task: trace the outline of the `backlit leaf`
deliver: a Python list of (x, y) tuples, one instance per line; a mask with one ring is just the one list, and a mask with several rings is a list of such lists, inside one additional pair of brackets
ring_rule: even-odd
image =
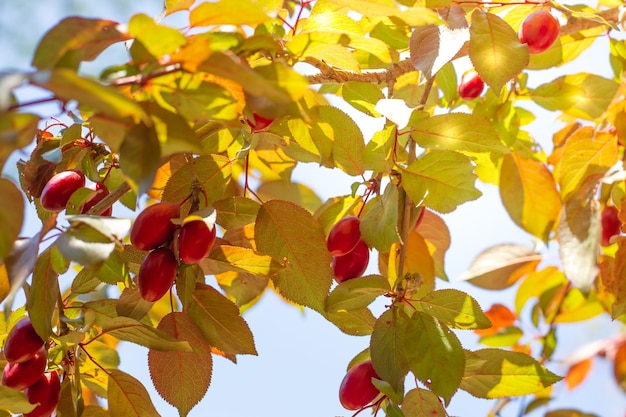
[(526, 303), (533, 298), (538, 298), (547, 293), (551, 293), (556, 288), (567, 283), (565, 276), (561, 270), (555, 266), (548, 266), (547, 268), (532, 272), (523, 280), (517, 290), (515, 298), (515, 310), (519, 316)]
[(587, 358), (572, 365), (568, 370), (565, 376), (564, 381), (567, 386), (569, 390), (573, 390), (583, 382), (587, 376), (591, 368), (593, 362), (593, 358)]
[(350, 310), (365, 307), (372, 303), (378, 297), (390, 291), (390, 287), (387, 279), (380, 275), (370, 275), (344, 281), (335, 287), (329, 295), (326, 301), (326, 311), (331, 312), (337, 312), (343, 310)]
[(258, 211), (261, 205), (257, 202), (248, 198), (234, 196), (236, 197), (215, 201), (213, 206), (217, 212), (217, 224), (218, 224), (228, 230), (228, 229), (240, 227), (253, 223), (256, 219)]
[(130, 34), (134, 36), (137, 41), (141, 42), (142, 46), (155, 58), (160, 59), (166, 55), (172, 54), (180, 47), (186, 43), (186, 37), (179, 31), (175, 29), (157, 24), (152, 18), (140, 12), (132, 17), (128, 25), (128, 30)]
[(0, 114), (0, 166), (1, 169), (9, 155), (12, 151), (26, 146), (31, 143), (36, 134), (40, 116), (33, 114), (15, 111), (2, 111)]
[(181, 10), (188, 10), (195, 2), (195, 0), (165, 0), (165, 4), (166, 16)]
[(152, 402), (149, 394), (141, 382), (130, 375), (118, 369), (108, 369), (107, 399), (109, 412), (113, 416), (138, 417), (160, 417)]
[(341, 169), (349, 175), (354, 176), (364, 174), (363, 157), (365, 146), (362, 133), (357, 124), (347, 114), (335, 107), (329, 106), (319, 106), (318, 109), (316, 128), (325, 132), (332, 141), (332, 153), (335, 164)]
[(45, 250), (37, 259), (32, 277), (32, 283), (29, 294), (27, 305), (29, 316), (37, 333), (41, 336), (43, 340), (48, 340), (52, 333), (51, 323), (54, 312), (60, 294), (59, 290), (58, 275), (52, 268), (50, 250)]
[(443, 398), (447, 405), (458, 388), (465, 368), (465, 355), (460, 342), (454, 333), (446, 326), (435, 318), (422, 312), (416, 311), (412, 316), (406, 328), (405, 350), (410, 369), (416, 377), (434, 393)]
[(295, 302), (309, 307), (320, 312), (324, 311), (325, 300), (329, 290), (333, 274), (330, 266), (332, 258), (326, 247), (326, 240), (322, 229), (318, 222), (304, 209), (292, 203), (279, 200), (273, 200), (264, 204), (259, 211), (255, 227), (255, 237), (258, 250), (271, 256), (275, 260), (284, 264), (285, 268), (272, 278), (275, 285), (282, 295)]
[(266, 181), (261, 184), (256, 191), (257, 195), (264, 201), (275, 199), (282, 199), (296, 204), (303, 207), (312, 212), (316, 210), (321, 205), (322, 201), (312, 189), (308, 185), (292, 182), (287, 183), (287, 182), (280, 180), (275, 181)]
[(211, 347), (203, 338), (201, 332), (185, 312), (172, 312), (161, 319), (157, 328), (162, 331), (179, 340), (188, 341), (195, 351), (182, 353), (174, 352), (161, 352), (153, 350), (148, 351), (148, 364), (151, 377), (157, 391), (168, 403), (177, 408), (181, 416), (186, 416), (189, 412), (204, 396), (210, 385), (212, 372), (212, 362)]
[(136, 125), (128, 131), (120, 148), (120, 166), (129, 184), (138, 195), (142, 194), (148, 191), (152, 185), (161, 162), (161, 152), (157, 134), (155, 129), (144, 124)]
[(4, 178), (0, 178), (0, 192), (3, 202), (0, 206), (0, 260), (5, 259), (11, 250), (15, 241), (18, 237), (21, 229), (24, 215), (24, 199), (22, 194), (18, 188), (10, 181)]
[(460, 329), (484, 329), (490, 327), (492, 323), (482, 310), (475, 299), (469, 295), (460, 291), (453, 289), (443, 289), (429, 293), (414, 304), (416, 308), (427, 314), (430, 314), (449, 327)]
[(389, 252), (392, 244), (400, 240), (397, 228), (398, 218), (398, 189), (396, 185), (391, 183), (386, 186), (382, 197), (374, 199), (367, 205), (367, 209), (361, 218), (360, 227), (362, 239), (370, 246), (383, 253)]
[(241, 247), (226, 245), (221, 245), (216, 247), (210, 252), (209, 257), (200, 262), (200, 266), (206, 275), (213, 275), (228, 271), (246, 272), (255, 275), (268, 276), (282, 269), (280, 264), (274, 260), (270, 256), (257, 253), (251, 249)]
[(384, 95), (379, 87), (371, 84), (366, 83), (349, 81), (349, 82), (344, 83), (341, 90), (342, 96), (346, 102), (355, 108), (373, 117), (380, 117), (379, 113), (375, 109), (375, 103), (384, 98)]
[(373, 331), (376, 319), (372, 313), (367, 307), (347, 311), (343, 310), (338, 312), (328, 312), (324, 313), (324, 317), (329, 321), (334, 324), (343, 332), (349, 335), (356, 336), (363, 336), (370, 335)]
[(224, 24), (225, 25), (255, 25), (263, 23), (271, 19), (268, 15), (258, 3), (248, 0), (238, 0), (237, 7), (233, 7), (233, 3), (226, 0), (222, 0), (214, 2), (204, 2), (200, 4), (192, 10), (189, 17), (191, 26), (208, 26)]
[(407, 374), (409, 370), (409, 366), (404, 344), (407, 326), (410, 319), (402, 309), (396, 308), (392, 308), (385, 311), (377, 320), (370, 341), (370, 354), (374, 368), (379, 376), (385, 381), (389, 383), (395, 392), (404, 392), (404, 378)]
[(469, 269), (458, 279), (465, 280), (479, 287), (489, 289), (501, 289), (508, 288), (529, 272), (533, 271), (541, 260), (543, 255), (538, 254), (534, 249), (523, 245), (513, 244), (500, 244), (486, 249), (479, 254), (473, 261)]
[(180, 341), (161, 331), (128, 317), (112, 317), (104, 323), (102, 331), (116, 338), (134, 343), (151, 349), (163, 351), (190, 352), (192, 348), (186, 341)]
[(481, 9), (477, 9), (472, 13), (470, 31), (469, 55), (474, 67), (484, 82), (492, 88), (498, 96), (505, 84), (516, 76), (525, 68), (529, 61), (528, 47), (520, 42), (518, 35), (512, 27), (496, 14), (486, 12)]
[(242, 272), (229, 271), (216, 275), (215, 277), (220, 287), (225, 293), (227, 297), (233, 301), (236, 305), (242, 309), (251, 305), (258, 299), (268, 286), (269, 282), (269, 277), (250, 274)]
[(212, 346), (217, 348), (226, 353), (233, 354), (257, 354), (252, 334), (247, 324), (240, 314), (238, 307), (212, 287), (204, 284), (198, 283), (188, 296), (183, 298), (184, 309), (194, 322), (201, 330), (205, 340)]
[(456, 152), (445, 150), (429, 152), (421, 156), (406, 169), (402, 169), (402, 185), (412, 201), (419, 202), (423, 200), (425, 205), (432, 209), (441, 213), (448, 213), (455, 210), (457, 206), (465, 202), (477, 199), (482, 194), (474, 185), (476, 179), (471, 162), (466, 156)]
[(0, 385), (0, 410), (7, 410), (13, 413), (27, 413), (33, 410), (36, 406), (29, 402), (24, 392), (20, 391), (7, 387), (3, 385)]
[(465, 371), (461, 385), (462, 389), (479, 398), (486, 398), (491, 399), (512, 396), (522, 396), (537, 392), (563, 379), (547, 369), (533, 358), (523, 353), (489, 348), (467, 353), (467, 359)]
[(600, 417), (595, 414), (586, 413), (579, 410), (573, 409), (561, 409), (557, 410), (553, 410), (546, 413), (544, 417)]
[(406, 393), (406, 395), (402, 403), (402, 412), (405, 417), (424, 417), (428, 416), (439, 417), (449, 417), (444, 407), (437, 396), (430, 391), (419, 388), (415, 388)]
[(423, 237), (427, 245), (434, 263), (435, 271), (436, 276), (447, 281), (448, 279), (444, 269), (445, 261), (445, 255), (451, 244), (451, 238), (449, 230), (443, 219), (435, 213), (424, 208), (424, 214), (422, 219), (416, 230), (419, 235)]
[(495, 303), (484, 313), (492, 325), (475, 331), (476, 334), (482, 337), (493, 335), (497, 334), (500, 331), (509, 327), (513, 326), (517, 319), (516, 314), (503, 304)]
[(546, 166), (537, 160), (524, 158), (517, 154), (506, 154), (503, 160), (500, 178), (500, 196), (504, 205), (513, 221), (519, 226), (533, 235), (547, 242), (551, 232), (554, 228), (559, 216), (561, 206), (560, 197), (552, 174)]

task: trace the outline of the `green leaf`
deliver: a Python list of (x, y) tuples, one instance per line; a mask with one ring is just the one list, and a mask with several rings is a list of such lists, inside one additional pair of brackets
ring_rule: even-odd
[(129, 117), (136, 123), (141, 122), (150, 123), (149, 117), (137, 103), (119, 92), (116, 88), (103, 85), (90, 79), (79, 76), (74, 71), (62, 68), (46, 70), (31, 75), (31, 80), (33, 84), (51, 91), (56, 97), (67, 102), (76, 101), (82, 106), (118, 121), (127, 121)]
[(474, 187), (476, 177), (473, 172), (473, 166), (469, 158), (457, 152), (445, 150), (434, 150), (421, 156), (406, 169), (402, 169), (402, 186), (413, 202), (419, 202), (423, 201), (426, 206), (441, 213), (448, 213), (455, 210), (457, 206), (465, 202), (477, 199), (482, 193)]
[(266, 201), (274, 199), (282, 199), (293, 203), (303, 207), (312, 212), (318, 208), (323, 203), (317, 195), (308, 185), (291, 182), (288, 183), (281, 180), (263, 182), (258, 188), (256, 192), (262, 200)]
[(465, 368), (465, 355), (460, 342), (454, 333), (446, 326), (435, 318), (422, 312), (415, 311), (406, 327), (405, 350), (410, 369), (416, 377), (434, 393), (443, 398), (447, 405), (458, 388)]
[(489, 121), (482, 117), (471, 114), (459, 113), (448, 113), (450, 114), (437, 115), (421, 120), (412, 126), (411, 134), (417, 144), (424, 148), (443, 150), (451, 150), (460, 152), (470, 156), (477, 153), (488, 153), (492, 159), (509, 152), (508, 148), (502, 143), (497, 132)]
[(263, 9), (259, 3), (248, 0), (238, 0), (236, 8), (231, 1), (225, 0), (221, 0), (216, 2), (202, 3), (191, 11), (189, 19), (191, 27), (202, 26), (225, 25), (248, 25), (255, 26), (265, 23), (271, 19)]
[(366, 241), (370, 247), (377, 249), (380, 253), (388, 253), (392, 245), (400, 240), (399, 234), (397, 229), (398, 219), (398, 188), (395, 184), (389, 183), (386, 187), (381, 198), (377, 198), (373, 200), (366, 206), (366, 210), (361, 219), (360, 227), (362, 239)]
[(526, 159), (519, 155), (511, 153), (504, 156), (501, 168), (500, 183), (500, 197), (512, 220), (519, 226), (533, 235), (547, 242), (558, 219), (561, 206), (561, 201), (554, 178), (547, 166), (535, 159)]
[(210, 119), (225, 120), (231, 120), (237, 118), (237, 100), (226, 88), (211, 82), (199, 82), (192, 78), (182, 83), (177, 90), (166, 89), (161, 94), (163, 98), (171, 108), (169, 109), (179, 114), (187, 120), (201, 121)]
[(499, 244), (486, 249), (479, 254), (473, 261), (469, 269), (458, 279), (465, 280), (479, 287), (488, 289), (499, 290), (510, 287), (526, 274), (534, 270), (543, 257), (532, 248), (523, 245), (511, 244)]
[(78, 69), (80, 61), (91, 61), (112, 44), (123, 41), (128, 40), (129, 36), (119, 31), (119, 23), (108, 20), (92, 19), (81, 17), (66, 17), (48, 31), (40, 42), (34, 55), (32, 65), (39, 69), (48, 69), (60, 66)]
[(481, 337), (479, 341), (482, 345), (493, 347), (510, 347), (514, 346), (519, 343), (520, 339), (524, 336), (524, 332), (519, 328), (515, 326), (511, 326), (499, 330), (497, 333)]
[(245, 272), (255, 275), (264, 276), (268, 276), (273, 274), (282, 269), (282, 266), (270, 256), (260, 254), (251, 249), (241, 247), (226, 245), (219, 245), (210, 252), (209, 257), (204, 259), (199, 263), (205, 275), (213, 275), (228, 271)]
[(380, 117), (380, 115), (375, 109), (375, 105), (379, 100), (384, 98), (384, 95), (378, 86), (363, 82), (349, 81), (342, 85), (341, 93), (344, 100), (354, 108), (364, 113), (373, 117)]
[(344, 281), (335, 287), (326, 300), (326, 312), (338, 312), (342, 310), (352, 310), (366, 307), (379, 297), (390, 291), (389, 281), (381, 275), (369, 275), (355, 279)]
[(161, 153), (159, 141), (154, 126), (150, 127), (144, 124), (140, 124), (134, 126), (128, 131), (120, 148), (120, 166), (128, 183), (136, 194), (140, 195), (147, 192), (153, 184), (156, 172), (161, 163)]
[(108, 369), (107, 400), (109, 413), (113, 416), (138, 417), (160, 417), (151, 400), (149, 394), (142, 383), (130, 375), (118, 369)]
[(144, 14), (140, 13), (133, 16), (128, 25), (128, 31), (137, 41), (141, 42), (142, 46), (156, 59), (160, 59), (167, 55), (172, 54), (187, 42), (186, 37), (179, 31), (175, 29), (157, 24), (152, 18)]
[[(415, 69), (422, 71), (426, 77), (431, 78), (439, 72), (443, 66), (452, 60), (470, 38), (465, 17), (463, 16), (460, 24), (450, 27), (443, 25), (430, 24), (416, 27), (412, 32), (409, 44), (410, 56), (411, 61)], [(455, 13), (454, 9), (450, 9), (450, 14)]]
[(244, 197), (235, 196), (230, 198), (214, 201), (213, 206), (217, 212), (217, 224), (228, 230), (231, 229), (244, 226), (253, 223), (256, 219), (257, 213), (261, 206), (258, 202)]
[(334, 324), (343, 332), (349, 335), (356, 336), (361, 336), (370, 335), (373, 331), (376, 320), (372, 313), (369, 309), (365, 307), (348, 311), (343, 310), (338, 312), (325, 313), (324, 315), (327, 320)]
[(28, 298), (27, 307), (31, 321), (36, 331), (43, 340), (48, 340), (52, 333), (51, 324), (56, 305), (60, 295), (58, 279), (58, 273), (54, 271), (51, 261), (50, 250), (45, 250), (37, 259), (33, 272), (31, 285)]
[(161, 331), (128, 317), (112, 317), (103, 324), (103, 332), (121, 340), (128, 341), (151, 349), (163, 351), (190, 352), (193, 348), (185, 341), (180, 341)]
[(247, 324), (240, 314), (238, 307), (212, 287), (198, 282), (188, 296), (182, 297), (184, 309), (194, 322), (201, 330), (205, 340), (211, 345), (228, 354), (257, 354), (252, 334)]
[(163, 108), (153, 102), (149, 102), (143, 106), (149, 114), (153, 122), (161, 147), (161, 156), (164, 158), (174, 154), (187, 152), (192, 153), (202, 153), (202, 148), (199, 137), (193, 129), (189, 126), (188, 121), (179, 114), (174, 113)]
[(61, 390), (59, 402), (56, 409), (56, 412), (59, 417), (77, 417), (77, 412), (76, 407), (77, 405), (76, 396), (72, 381), (70, 378), (64, 378), (61, 384)]
[[(390, 1), (370, 0), (328, 0), (324, 5), (331, 4), (338, 6), (336, 10), (345, 12), (350, 11), (354, 11), (364, 16), (371, 17), (388, 17), (392, 16), (400, 18), (409, 26), (420, 26), (429, 23), (439, 22), (440, 20), (436, 13), (431, 9), (424, 7), (407, 7), (400, 10), (395, 3)], [(409, 1), (411, 5), (415, 2)]]
[(473, 352), (467, 351), (466, 369), (461, 384), (462, 389), (479, 398), (492, 399), (513, 396), (522, 396), (537, 392), (563, 379), (547, 369), (533, 358), (523, 353), (489, 348)]
[(230, 271), (216, 275), (216, 280), (229, 299), (233, 300), (238, 307), (247, 307), (257, 301), (268, 286), (270, 277), (254, 275), (247, 273)]
[(512, 27), (496, 14), (477, 9), (472, 13), (470, 31), (469, 56), (471, 61), (483, 81), (493, 89), (498, 96), (504, 84), (516, 77), (527, 65), (529, 61), (528, 47), (520, 42), (518, 35)]
[(449, 417), (444, 407), (437, 396), (430, 391), (419, 388), (415, 388), (406, 393), (406, 395), (402, 403), (402, 411), (405, 417), (424, 417), (428, 416), (439, 417)]
[(31, 404), (28, 400), (24, 392), (13, 389), (0, 384), (0, 410), (6, 410), (12, 413), (28, 413), (34, 409), (36, 405)]
[(387, 171), (391, 169), (390, 166), (391, 156), (394, 151), (394, 145), (395, 143), (397, 130), (395, 125), (391, 123), (387, 123), (387, 125), (381, 130), (375, 132), (367, 143), (364, 152), (363, 161), (364, 169), (376, 171)]
[(292, 203), (279, 200), (273, 200), (264, 204), (259, 211), (255, 227), (255, 239), (258, 250), (271, 256), (275, 260), (284, 264), (285, 268), (278, 272), (272, 279), (276, 287), (283, 296), (295, 302), (309, 307), (323, 314), (325, 301), (333, 278), (332, 270), (330, 266), (332, 258), (326, 247), (326, 240), (322, 228), (308, 211)]
[(143, 299), (138, 289), (125, 288), (120, 296), (116, 305), (116, 312), (118, 316), (131, 318), (140, 322), (148, 313), (153, 305), (154, 304)]
[(530, 91), (530, 96), (535, 103), (549, 110), (562, 112), (571, 116), (588, 120), (593, 120), (602, 116), (617, 93), (620, 84), (613, 81), (594, 74), (586, 73), (579, 73), (560, 77), (549, 83), (543, 84)]
[(442, 289), (430, 293), (423, 297), (414, 304), (416, 308), (427, 314), (431, 315), (449, 327), (460, 329), (485, 329), (491, 327), (491, 323), (489, 319), (482, 310), (475, 299), (468, 294), (462, 292), (454, 289)]
[(404, 380), (409, 370), (409, 365), (405, 348), (405, 340), (407, 328), (410, 318), (400, 309), (396, 308), (392, 308), (385, 311), (377, 320), (370, 341), (370, 353), (373, 366), (379, 376), (385, 381), (390, 384), (394, 391), (400, 393), (404, 393)]
[(157, 391), (168, 403), (177, 408), (181, 416), (186, 416), (191, 410), (204, 396), (210, 385), (212, 372), (212, 363), (211, 346), (204, 340), (201, 332), (187, 314), (183, 312), (172, 312), (162, 318), (157, 328), (178, 340), (186, 341), (193, 347), (194, 351), (185, 353), (171, 352), (161, 352), (153, 350), (148, 351), (148, 362), (151, 378)]
[(24, 199), (23, 195), (17, 187), (10, 181), (4, 178), (0, 178), (0, 196), (1, 194), (4, 202), (0, 206), (0, 260), (4, 260), (11, 250), (20, 233), (24, 217)]

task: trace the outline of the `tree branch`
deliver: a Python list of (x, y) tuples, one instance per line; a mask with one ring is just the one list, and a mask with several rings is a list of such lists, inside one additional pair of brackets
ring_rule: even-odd
[(131, 189), (128, 183), (124, 182), (114, 190), (86, 212), (86, 214), (91, 215), (99, 215), (101, 214), (114, 203), (118, 201), (122, 197)]

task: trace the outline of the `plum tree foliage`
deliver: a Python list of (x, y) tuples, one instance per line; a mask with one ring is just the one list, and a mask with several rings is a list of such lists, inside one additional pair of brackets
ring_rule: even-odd
[[(152, 381), (159, 394), (185, 416), (220, 377), (211, 375), (215, 355), (235, 361), (238, 355), (257, 355), (252, 332), (241, 313), (271, 290), (288, 302), (314, 311), (347, 334), (370, 338), (368, 350), (356, 353), (350, 367), (370, 360), (375, 391), (357, 411), (407, 417), (447, 415), (446, 407), (459, 389), (494, 403), (494, 416), (515, 397), (529, 396), (528, 410), (550, 403), (552, 386), (564, 377), (571, 389), (583, 380), (595, 355), (613, 362), (617, 384), (626, 387), (626, 338), (617, 336), (579, 358), (563, 376), (550, 371), (560, 323), (584, 321), (601, 314), (626, 322), (626, 238), (620, 234), (626, 217), (624, 155), (626, 108), (622, 87), (626, 66), (621, 1), (603, 0), (595, 7), (543, 1), (387, 0), (167, 0), (161, 17), (136, 14), (126, 23), (86, 17), (66, 17), (44, 35), (32, 57), (33, 71), (0, 74), (0, 168), (18, 150), (33, 144), (31, 156), (18, 162), (19, 184), (0, 177), (0, 297), (6, 306), (0, 332), (5, 342), (12, 327), (26, 315), (48, 351), (47, 375), (60, 376), (59, 416), (158, 416), (143, 382), (118, 369), (117, 343), (123, 341), (147, 347)], [(478, 255), (463, 278), (475, 286), (497, 291), (516, 285), (515, 306), (480, 306), (471, 295), (455, 289), (437, 289), (436, 280), (445, 280), (450, 234), (443, 216), (482, 196), (476, 181), (498, 186), (503, 206), (513, 222), (534, 239), (559, 250), (560, 263), (546, 264), (544, 250), (517, 244), (496, 244)], [(291, 179), (298, 163), (313, 163), (354, 176), (353, 188), (320, 204), (307, 198), (313, 191)], [(610, 78), (587, 72), (565, 74), (532, 88), (527, 83), (530, 73), (563, 66), (600, 41), (613, 72)], [(363, 248), (357, 260), (378, 264), (374, 275), (362, 276), (362, 265), (349, 265), (357, 276), (334, 276), (333, 265), (345, 263), (355, 245), (331, 255), (326, 238), (335, 224), (351, 215), (360, 219), (347, 233)], [(552, 149), (542, 148), (527, 130), (535, 115), (519, 104), (528, 100), (556, 114), (565, 126), (554, 135)], [(0, 385), (0, 408), (6, 413), (50, 414), (30, 403), (28, 392)], [(127, 60), (110, 64), (97, 79), (80, 73), (81, 63), (94, 60), (114, 44), (127, 45)], [(486, 89), (466, 100), (459, 93), (459, 60), (468, 57)], [(119, 214), (122, 206), (140, 215), (145, 201), (173, 206), (172, 214), (140, 220), (130, 243), (132, 220)], [(519, 40), (519, 29), (527, 17), (542, 9), (559, 20), (547, 30), (530, 21), (523, 41), (541, 45), (542, 53)], [(379, 131), (365, 133), (331, 96), (381, 122)], [(34, 236), (20, 236), (26, 203), (34, 206), (42, 224)], [(462, 346), (456, 332), (475, 331), (485, 348), (472, 351)], [(81, 173), (87, 180), (62, 197), (64, 172)], [(32, 101), (19, 100), (18, 89), (35, 86), (44, 95)], [(41, 102), (57, 103), (60, 112), (42, 116), (31, 108)], [(602, 231), (601, 213), (608, 206), (614, 214), (610, 233)], [(56, 190), (54, 211), (42, 203), (51, 179)], [(386, 296), (386, 309), (376, 318), (370, 305)], [(188, 22), (182, 30), (169, 24), (173, 15)], [(69, 287), (58, 284), (61, 273), (73, 276)], [(207, 225), (196, 235), (186, 229), (188, 224)], [(160, 253), (167, 253), (166, 268), (154, 262)], [(13, 302), (20, 290), (26, 295), (24, 307)], [(581, 415), (575, 410), (560, 410), (562, 416)], [(533, 328), (533, 341), (522, 336)]]

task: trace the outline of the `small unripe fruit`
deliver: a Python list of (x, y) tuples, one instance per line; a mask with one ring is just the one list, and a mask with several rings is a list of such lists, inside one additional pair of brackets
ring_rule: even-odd
[(480, 96), (484, 89), (484, 83), (478, 73), (474, 70), (469, 70), (462, 75), (461, 82), (458, 88), (458, 93), (461, 98), (465, 100), (469, 100), (474, 99)]
[(362, 240), (360, 240), (354, 249), (350, 252), (342, 256), (337, 256), (333, 258), (332, 265), (335, 280), (339, 283), (362, 276), (368, 266), (369, 260), (369, 249), (366, 243)]
[(618, 209), (614, 206), (606, 206), (601, 213), (601, 246), (608, 246), (612, 243), (610, 241), (612, 237), (619, 234), (621, 226), (621, 222), (618, 216)]
[(7, 361), (13, 363), (17, 363), (24, 362), (34, 357), (37, 352), (44, 346), (44, 342), (36, 332), (32, 325), (30, 319), (26, 317), (22, 319), (13, 326), (7, 337), (4, 348), (4, 355)]
[(85, 177), (82, 172), (75, 170), (68, 170), (54, 175), (46, 184), (41, 194), (40, 203), (45, 210), (53, 212), (59, 212), (64, 210), (72, 194), (80, 188), (85, 186)]
[(527, 44), (530, 54), (538, 54), (548, 49), (555, 41), (559, 35), (560, 25), (557, 19), (549, 12), (545, 10), (539, 10), (529, 15), (523, 22), (520, 28), (519, 35), (520, 42)]
[(34, 384), (36, 382), (43, 376), (47, 366), (47, 351), (45, 348), (41, 348), (32, 358), (24, 362), (18, 363), (7, 363), (2, 374), (2, 384), (8, 387), (18, 390), (23, 390)]
[(207, 256), (214, 244), (216, 237), (216, 229), (214, 224), (211, 228), (202, 220), (195, 220), (182, 225), (178, 235), (178, 253), (180, 260), (186, 264), (196, 264)]
[[(108, 189), (104, 184), (100, 183), (96, 183), (95, 185), (88, 187), (96, 192), (96, 194), (86, 201), (83, 206), (80, 213), (84, 214), (102, 200), (110, 193)], [(99, 215), (109, 217), (112, 215), (112, 207), (110, 206)]]
[(40, 379), (28, 388), (25, 392), (29, 402), (32, 404), (40, 403), (29, 413), (24, 414), (24, 417), (50, 417), (55, 410), (60, 400), (61, 388), (60, 381), (58, 373), (55, 371), (43, 375)]
[(142, 298), (150, 302), (154, 302), (160, 299), (171, 287), (176, 279), (177, 271), (177, 261), (172, 251), (166, 247), (161, 247), (150, 252), (143, 261), (138, 272), (138, 286)]
[(354, 249), (361, 239), (360, 226), (360, 221), (358, 217), (354, 216), (350, 216), (340, 219), (331, 229), (327, 241), (327, 247), (329, 252), (334, 256), (342, 256), (350, 252)]
[(372, 382), (372, 378), (380, 379), (378, 375), (374, 369), (371, 360), (360, 363), (350, 368), (341, 383), (339, 391), (339, 398), (343, 407), (349, 410), (357, 410), (362, 408), (369, 404), (379, 395), (379, 391)]
[(142, 250), (149, 250), (154, 249), (162, 245), (172, 238), (177, 226), (171, 220), (180, 217), (180, 209), (178, 204), (167, 202), (161, 202), (150, 206), (143, 210), (136, 218), (130, 233), (131, 244), (136, 248)]

